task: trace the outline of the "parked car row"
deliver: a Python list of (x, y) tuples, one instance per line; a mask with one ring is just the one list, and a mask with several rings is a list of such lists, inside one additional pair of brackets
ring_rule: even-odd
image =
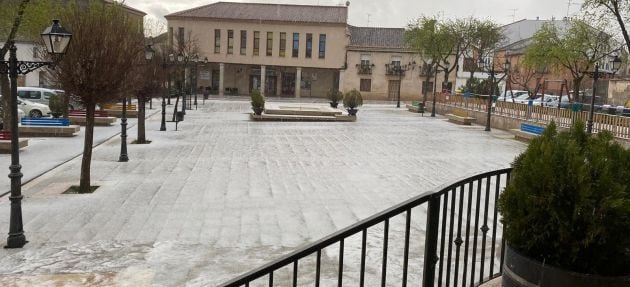
[[(26, 115), (37, 118), (45, 116), (50, 116), (51, 112), (48, 105), (37, 103), (24, 99), (18, 98), (17, 105), (18, 103), (18, 109), (22, 111)], [(2, 95), (0, 95), (1, 100)]]

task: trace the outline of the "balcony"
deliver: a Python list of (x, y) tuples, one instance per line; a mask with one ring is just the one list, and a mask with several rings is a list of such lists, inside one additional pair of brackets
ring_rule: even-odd
[(371, 75), (372, 73), (372, 69), (374, 65), (375, 64), (369, 65), (362, 64), (358, 64), (356, 65), (357, 69), (357, 74), (362, 75)]
[(407, 69), (407, 65), (390, 64), (386, 64), (386, 75), (389, 76), (398, 76), (403, 77), (405, 76), (405, 72)]

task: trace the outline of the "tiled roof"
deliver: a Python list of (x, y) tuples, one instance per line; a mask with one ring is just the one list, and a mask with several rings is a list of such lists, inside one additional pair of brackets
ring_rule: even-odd
[(532, 38), (536, 32), (540, 30), (544, 24), (551, 24), (556, 25), (561, 32), (568, 28), (568, 22), (561, 20), (530, 20), (524, 19), (519, 21), (508, 24), (502, 27), (502, 33), (505, 38), (502, 46), (508, 46), (518, 42)]
[(350, 46), (353, 47), (376, 48), (404, 48), (403, 41), (405, 29), (403, 28), (384, 28), (362, 27), (349, 26), (349, 31), (351, 35)]
[(271, 4), (251, 3), (218, 2), (211, 4), (167, 15), (166, 18), (173, 17), (210, 18), (217, 19), (233, 19), (255, 21), (275, 21), (288, 22), (311, 23), (347, 24), (347, 6), (324, 6), (302, 5)]

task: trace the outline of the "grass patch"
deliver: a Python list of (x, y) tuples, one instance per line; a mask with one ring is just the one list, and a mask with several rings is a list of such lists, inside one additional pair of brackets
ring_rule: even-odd
[(149, 144), (153, 141), (147, 140), (143, 142), (138, 142), (138, 140), (135, 140), (130, 143), (132, 144)]
[[(67, 190), (62, 193), (64, 194), (81, 194), (79, 191), (79, 186), (72, 186), (67, 189)], [(92, 193), (97, 190), (100, 186), (90, 186), (90, 190), (89, 193)]]

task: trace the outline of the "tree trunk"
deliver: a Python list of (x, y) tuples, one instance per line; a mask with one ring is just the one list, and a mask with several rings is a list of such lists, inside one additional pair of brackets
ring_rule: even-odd
[(95, 103), (86, 103), (86, 121), (84, 143), (84, 148), (81, 167), (80, 182), (79, 193), (89, 193), (90, 191), (91, 179), (90, 181), (91, 162), (93, 142), (94, 125), (95, 107)]
[(176, 100), (173, 113), (172, 121), (175, 122), (176, 120), (176, 115), (178, 110), (179, 98), (179, 93), (176, 98)]
[(146, 143), (145, 117), (146, 106), (145, 99), (145, 95), (143, 95), (138, 97), (138, 135), (137, 142), (138, 144), (142, 144)]
[(429, 87), (425, 86), (426, 83), (427, 86), (430, 82), (432, 72), (429, 70), (428, 72), (427, 70), (427, 74), (425, 77), (425, 83), (424, 82), (422, 86), (423, 88), (423, 104), (426, 108), (427, 95), (428, 91), (429, 91)]
[(579, 93), (582, 79), (580, 78), (575, 78), (577, 79), (573, 79), (573, 85), (574, 97), (574, 101), (579, 102), (583, 102), (584, 100), (584, 98), (580, 98)]

